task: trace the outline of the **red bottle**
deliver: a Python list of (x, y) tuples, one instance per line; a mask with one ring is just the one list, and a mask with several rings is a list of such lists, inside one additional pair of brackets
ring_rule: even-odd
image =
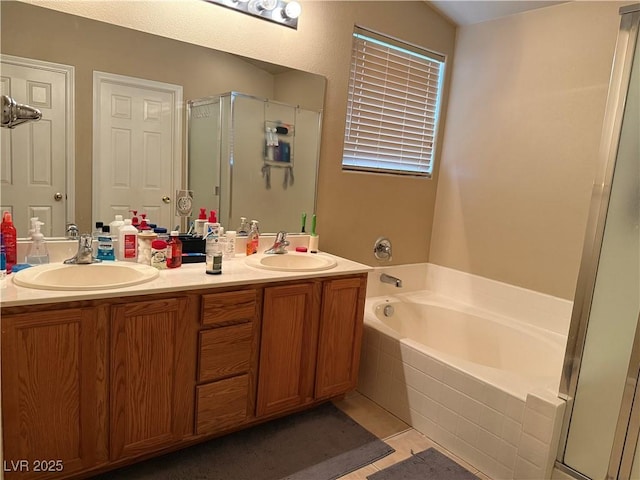
[(12, 216), (10, 212), (6, 211), (3, 214), (2, 222), (0, 226), (0, 230), (3, 236), (6, 258), (6, 269), (7, 273), (11, 273), (13, 265), (17, 264), (17, 233), (12, 221)]
[(179, 235), (178, 231), (170, 231), (170, 239), (168, 243), (167, 254), (167, 268), (179, 268), (182, 264), (182, 243), (178, 236)]

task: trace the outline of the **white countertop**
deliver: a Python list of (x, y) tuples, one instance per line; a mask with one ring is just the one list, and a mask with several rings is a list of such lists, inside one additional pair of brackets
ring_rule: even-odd
[[(333, 269), (312, 272), (306, 271), (274, 271), (255, 268), (245, 264), (245, 255), (238, 255), (232, 259), (223, 260), (221, 275), (205, 274), (205, 263), (185, 264), (176, 269), (160, 270), (158, 278), (145, 283), (122, 288), (80, 291), (68, 290), (42, 290), (18, 286), (13, 283), (12, 274), (7, 277), (0, 291), (0, 307), (5, 307), (108, 298), (161, 293), (178, 291), (204, 289), (260, 283), (335, 276), (371, 272), (372, 267), (322, 252), (317, 255), (325, 255), (335, 259), (338, 263)], [(291, 252), (288, 254), (295, 255), (299, 253)], [(76, 268), (82, 268), (81, 264)]]

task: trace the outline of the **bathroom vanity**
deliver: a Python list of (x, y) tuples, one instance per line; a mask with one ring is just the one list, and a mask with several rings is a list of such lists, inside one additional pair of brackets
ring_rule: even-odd
[(250, 268), (241, 257), (227, 262), (222, 276), (206, 275), (201, 265), (186, 265), (174, 271), (163, 271), (155, 281), (116, 290), (55, 292), (22, 288), (9, 283), (2, 295), (2, 409), (5, 478), (9, 479), (81, 478), (171, 451), (321, 403), (356, 387), (368, 266), (335, 257), (338, 266), (321, 272), (275, 272)]

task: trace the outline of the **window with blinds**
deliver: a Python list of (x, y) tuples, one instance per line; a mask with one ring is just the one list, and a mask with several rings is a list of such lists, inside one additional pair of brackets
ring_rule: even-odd
[(433, 169), (433, 160), (444, 71), (445, 57), (357, 27), (354, 31), (343, 159), (343, 169), (430, 177)]

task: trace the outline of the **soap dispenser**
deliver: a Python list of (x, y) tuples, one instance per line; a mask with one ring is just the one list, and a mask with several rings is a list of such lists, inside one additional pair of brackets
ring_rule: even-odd
[(41, 226), (45, 224), (39, 221), (37, 217), (31, 218), (32, 226), (32, 232), (31, 237), (32, 241), (25, 259), (25, 263), (32, 265), (49, 264), (49, 256), (44, 236), (41, 232)]

